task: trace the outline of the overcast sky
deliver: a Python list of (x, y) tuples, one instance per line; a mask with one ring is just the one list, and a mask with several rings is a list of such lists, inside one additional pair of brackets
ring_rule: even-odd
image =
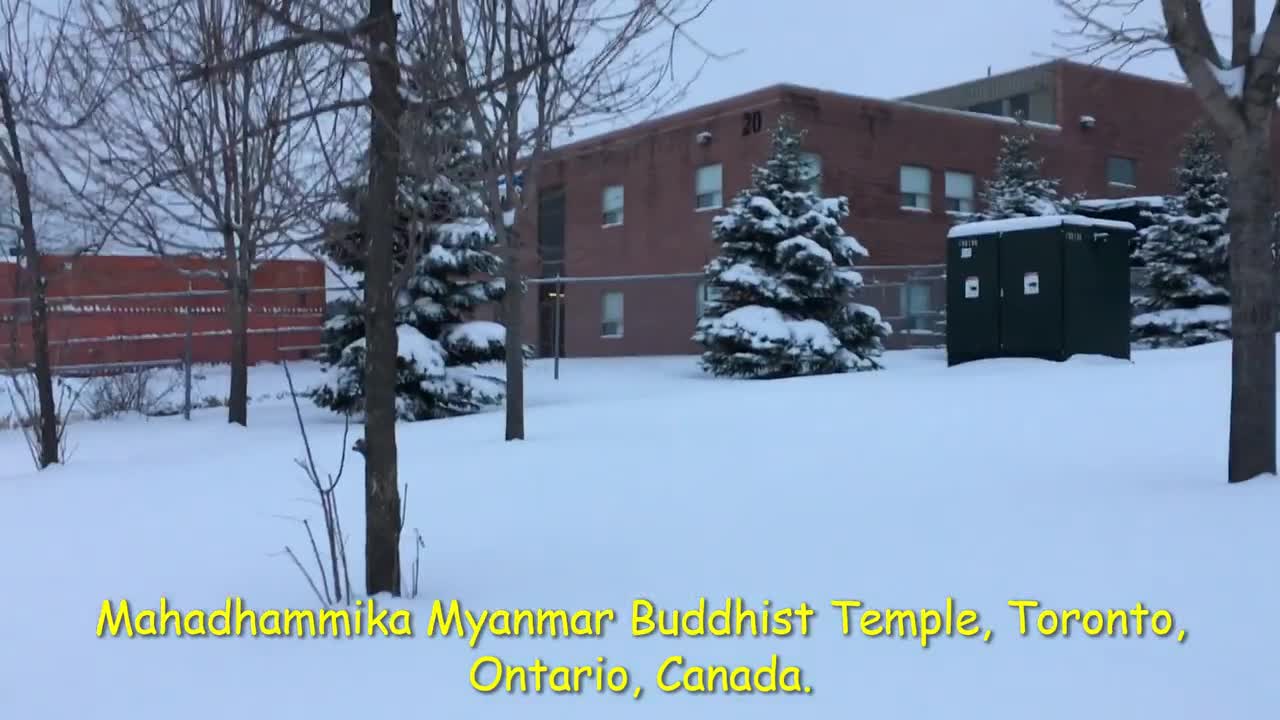
[[(1072, 40), (1061, 35), (1074, 27), (1052, 0), (714, 0), (710, 10), (689, 30), (697, 41), (720, 53), (740, 52), (732, 58), (707, 65), (678, 107), (686, 108), (777, 83), (786, 82), (866, 96), (898, 97), (984, 76), (989, 66), (995, 74), (1065, 55), (1063, 46)], [(1167, 52), (1129, 64), (1127, 71), (1180, 82), (1182, 75), (1173, 56)], [(1204, 0), (1214, 30), (1226, 30), (1231, 0)], [(698, 61), (698, 53), (687, 46), (682, 49), (678, 69), (687, 78)], [(1159, 0), (1146, 0), (1134, 20), (1148, 23), (1159, 18)], [(1266, 20), (1274, 0), (1259, 0), (1260, 17)]]

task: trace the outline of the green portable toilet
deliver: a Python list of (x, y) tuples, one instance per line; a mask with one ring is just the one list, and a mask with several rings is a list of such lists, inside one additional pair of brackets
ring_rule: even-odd
[(1129, 241), (1136, 231), (1131, 223), (1064, 215), (985, 221), (956, 225), (949, 230), (947, 253), (947, 352), (949, 365), (986, 358), (1025, 357), (1062, 361), (1075, 354), (1096, 354), (1129, 359), (1130, 286), (1129, 279)]

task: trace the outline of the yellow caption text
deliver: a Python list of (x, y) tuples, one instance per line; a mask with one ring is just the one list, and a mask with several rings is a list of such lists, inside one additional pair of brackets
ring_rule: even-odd
[[(251, 608), (239, 597), (227, 597), (220, 608), (180, 610), (161, 597), (156, 607), (136, 607), (126, 600), (102, 601), (95, 633), (100, 637), (272, 637), (344, 639), (412, 637), (455, 638), (474, 651), (487, 639), (544, 638), (601, 638), (620, 621), (620, 612), (611, 608), (583, 609), (528, 608), (466, 609), (456, 600), (432, 602), (423, 619), (408, 608), (379, 608), (375, 600), (357, 600), (351, 606), (319, 609)], [(819, 610), (807, 602), (779, 607), (767, 599), (753, 604), (739, 597), (713, 601), (703, 597), (687, 608), (663, 607), (648, 599), (633, 599), (625, 618), (627, 636), (641, 640), (764, 637), (781, 641), (812, 636)], [(629, 668), (596, 653), (590, 662), (571, 665), (547, 662), (540, 658), (514, 663), (487, 652), (472, 661), (464, 681), (481, 694), (614, 694), (640, 698), (644, 691)], [(872, 607), (852, 597), (825, 602), (841, 637), (907, 639), (927, 649), (940, 639), (977, 639), (990, 644), (995, 634), (976, 609), (964, 607), (948, 596), (939, 606), (928, 608)], [(1128, 608), (1050, 608), (1033, 599), (1007, 600), (1008, 624), (1021, 637), (1175, 638), (1180, 644), (1188, 636), (1169, 610), (1148, 608), (1141, 601)], [(682, 654), (667, 655), (652, 672), (653, 686), (663, 693), (810, 694), (802, 668), (784, 663), (774, 651), (750, 664), (704, 664)]]

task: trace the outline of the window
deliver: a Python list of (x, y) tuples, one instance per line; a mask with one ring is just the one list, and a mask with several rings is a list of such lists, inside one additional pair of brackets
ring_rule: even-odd
[(999, 100), (976, 104), (970, 107), (968, 111), (972, 112), (993, 115), (1003, 115), (1003, 102)]
[(969, 173), (948, 171), (945, 175), (945, 188), (946, 210), (953, 213), (970, 213), (974, 211), (974, 176)]
[(699, 282), (697, 289), (697, 294), (695, 300), (696, 318), (700, 319), (705, 315), (707, 307), (711, 304), (719, 301), (720, 294), (717, 289), (710, 286), (705, 282)]
[(1029, 119), (1030, 109), (1029, 95), (1025, 93), (1013, 96), (1007, 100), (1007, 110), (1005, 114), (1010, 117), (1021, 117), (1024, 119)]
[(538, 206), (536, 223), (537, 245), (538, 255), (544, 265), (542, 277), (554, 275), (564, 267), (564, 247), (566, 216), (565, 192), (563, 187), (540, 189), (538, 193)]
[(931, 209), (930, 196), (930, 187), (931, 181), (929, 168), (903, 165), (900, 170), (900, 188), (901, 198), (900, 205), (903, 209), (927, 211)]
[(800, 154), (801, 159), (806, 171), (806, 176), (810, 183), (810, 190), (815, 193), (820, 192), (821, 187), (822, 164), (820, 155), (805, 152)]
[(1030, 96), (1026, 93), (1021, 93), (1010, 97), (978, 103), (969, 107), (967, 111), (984, 114), (999, 116), (1016, 117), (1020, 115), (1025, 119), (1030, 119)]
[(901, 293), (900, 300), (905, 323), (908, 329), (917, 330), (926, 330), (931, 328), (934, 321), (930, 284), (908, 282), (901, 286)]
[(695, 209), (700, 210), (712, 209), (721, 207), (723, 198), (722, 187), (722, 164), (715, 164), (701, 167), (696, 170), (695, 177)]
[(1109, 184), (1127, 187), (1136, 187), (1136, 164), (1133, 159), (1118, 157), (1109, 157), (1107, 161), (1107, 177)]
[(622, 185), (613, 185), (605, 187), (602, 194), (602, 225), (606, 227), (622, 225), (624, 221), (624, 189)]
[(619, 292), (605, 292), (602, 297), (602, 314), (601, 333), (602, 337), (619, 338), (623, 336), (623, 294)]

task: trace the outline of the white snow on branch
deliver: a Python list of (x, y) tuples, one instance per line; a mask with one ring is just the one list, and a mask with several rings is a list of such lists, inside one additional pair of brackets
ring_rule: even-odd
[(1150, 326), (1167, 327), (1176, 329), (1203, 324), (1229, 323), (1231, 319), (1231, 307), (1224, 305), (1205, 305), (1193, 308), (1178, 308), (1161, 310), (1142, 314), (1134, 317), (1132, 323), (1134, 327), (1146, 327)]
[(810, 238), (802, 236), (797, 236), (779, 243), (776, 248), (777, 257), (781, 260), (792, 256), (796, 257), (805, 256), (815, 257), (829, 264), (833, 261), (832, 253)]
[(505, 341), (506, 328), (501, 324), (489, 321), (469, 321), (451, 328), (447, 334), (445, 341), (450, 347), (461, 348), (484, 349), (494, 345), (502, 345)]
[[(438, 342), (426, 336), (412, 325), (402, 324), (396, 327), (398, 342), (397, 354), (401, 357), (414, 363), (422, 373), (430, 375), (437, 375), (443, 373), (445, 368), (445, 352)], [(363, 338), (356, 342), (364, 342)]]
[(440, 223), (434, 227), (439, 234), (442, 241), (454, 244), (462, 243), (475, 236), (490, 237), (493, 233), (492, 228), (486, 219), (475, 217), (465, 217), (452, 222)]
[(757, 195), (752, 197), (749, 202), (749, 207), (758, 210), (767, 217), (776, 217), (782, 214), (778, 207), (767, 197)]
[(719, 278), (722, 283), (754, 287), (764, 287), (772, 284), (771, 279), (760, 272), (757, 268), (745, 263), (735, 263), (721, 273)]
[(834, 239), (832, 243), (839, 253), (847, 257), (859, 256), (860, 257), (865, 257), (869, 254), (866, 248), (855, 238), (849, 235), (843, 235)]
[(765, 350), (792, 345), (804, 345), (816, 350), (834, 353), (840, 349), (839, 343), (826, 325), (816, 320), (809, 319), (797, 320), (787, 318), (777, 309), (754, 305), (750, 305), (735, 309), (717, 320), (712, 321), (718, 334), (735, 335), (749, 341), (755, 349)]
[(1166, 204), (1166, 198), (1162, 196), (1132, 196), (1134, 197), (1086, 199), (1076, 202), (1078, 207), (1093, 211), (1106, 211), (1126, 209), (1141, 207), (1148, 208), (1163, 208)]
[[(427, 337), (414, 327), (407, 324), (397, 325), (397, 353), (399, 357), (416, 365), (423, 374), (438, 375), (444, 372), (445, 367), (444, 350), (438, 342)], [(349, 344), (343, 351), (344, 355), (356, 352), (364, 352), (367, 346), (367, 337), (361, 337)]]

